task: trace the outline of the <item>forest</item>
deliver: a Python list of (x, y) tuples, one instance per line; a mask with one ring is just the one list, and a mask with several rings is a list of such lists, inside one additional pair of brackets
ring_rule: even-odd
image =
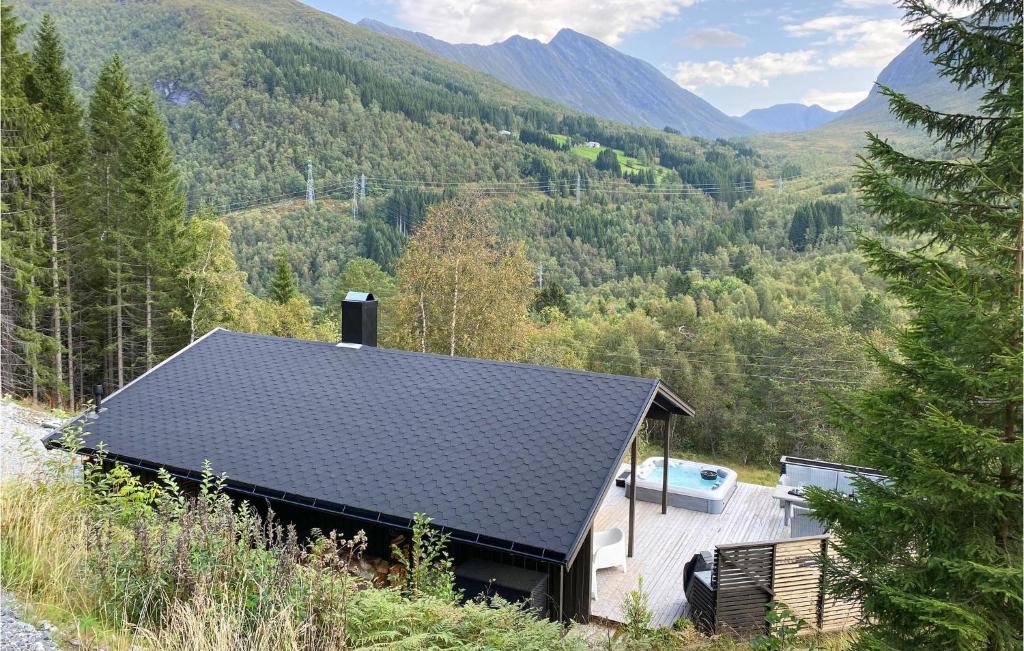
[[(21, 139), (4, 147), (11, 168), (4, 210), (13, 217), (15, 244), (4, 255), (5, 311), (5, 391), (64, 408), (80, 406), (97, 382), (115, 390), (217, 324), (237, 330), (332, 340), (339, 332), (339, 299), (347, 289), (371, 290), (383, 298), (384, 341), (411, 347), (395, 322), (400, 311), (403, 259), (428, 215), (468, 192), (500, 243), (520, 243), (531, 294), (519, 333), (525, 338), (501, 353), (502, 358), (620, 373), (662, 376), (690, 401), (706, 405), (677, 440), (679, 446), (753, 465), (770, 465), (782, 452), (843, 459), (845, 445), (821, 413), (828, 398), (869, 383), (874, 375), (860, 341), (887, 347), (889, 327), (903, 316), (853, 251), (854, 229), (874, 226), (836, 173), (755, 188), (754, 170), (782, 172), (742, 142), (694, 140), (651, 130), (629, 130), (590, 119), (516, 106), (500, 111), (473, 89), (433, 72), (397, 85), (373, 66), (337, 51), (285, 39), (255, 43), (262, 68), (247, 64), (247, 78), (271, 96), (315, 96), (318, 102), (354, 101), (375, 116), (437, 126), (437, 120), (497, 121), (528, 134), (509, 145), (523, 148), (514, 186), (497, 181), (453, 184), (370, 176), (334, 192), (319, 187), (314, 205), (286, 200), (263, 207), (218, 214), (217, 206), (189, 204), (203, 180), (188, 176), (174, 147), (175, 109), (151, 89), (132, 82), (131, 64), (112, 54), (82, 103), (55, 20), (44, 19), (30, 52), (10, 51), (13, 74), (5, 74), (5, 125)], [(677, 180), (637, 186), (620, 180), (616, 173), (544, 146), (545, 129), (579, 140), (596, 137), (642, 160), (657, 161), (678, 175)], [(496, 133), (479, 141), (480, 151), (503, 141)], [(6, 9), (9, 34), (20, 29), (11, 9)]]

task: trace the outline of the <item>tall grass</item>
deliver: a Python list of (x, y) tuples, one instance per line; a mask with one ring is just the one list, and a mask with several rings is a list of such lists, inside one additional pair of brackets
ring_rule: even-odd
[(207, 469), (196, 493), (186, 495), (168, 475), (146, 485), (121, 466), (106, 472), (97, 464), (88, 464), (83, 477), (67, 468), (47, 474), (47, 480), (22, 480), (5, 485), (0, 496), (1, 576), (5, 589), (70, 621), (88, 621), (128, 644), (166, 650), (410, 648), (539, 650), (584, 648), (583, 641), (515, 606), (458, 605), (452, 588), (427, 591), (371, 588), (355, 571), (367, 540), (360, 534), (351, 539), (315, 532), (311, 540), (301, 541), (294, 529), (243, 505), (240, 509), (223, 493), (221, 481)]

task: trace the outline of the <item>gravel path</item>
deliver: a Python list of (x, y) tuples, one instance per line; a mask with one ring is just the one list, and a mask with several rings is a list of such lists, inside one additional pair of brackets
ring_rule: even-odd
[(39, 628), (20, 619), (20, 606), (0, 589), (0, 651), (57, 651), (58, 647), (50, 635), (56, 629), (46, 621), (41, 621)]

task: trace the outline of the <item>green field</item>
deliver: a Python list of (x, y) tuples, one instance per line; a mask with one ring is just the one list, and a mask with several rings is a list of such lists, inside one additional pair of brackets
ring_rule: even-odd
[[(634, 173), (648, 170), (653, 166), (646, 165), (640, 162), (637, 158), (628, 156), (621, 150), (617, 149), (613, 149), (617, 156), (623, 173)], [(578, 157), (591, 161), (596, 161), (599, 152), (607, 147), (593, 148), (589, 148), (583, 145), (579, 145), (571, 148), (569, 151)], [(658, 180), (661, 181), (664, 175), (671, 174), (671, 170), (657, 165), (652, 168)], [(551, 134), (551, 138), (560, 144), (565, 144), (568, 138), (567, 136), (559, 134)]]

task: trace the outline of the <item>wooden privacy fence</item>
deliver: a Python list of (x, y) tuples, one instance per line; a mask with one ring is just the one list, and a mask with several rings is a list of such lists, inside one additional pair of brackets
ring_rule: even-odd
[(798, 618), (803, 619), (813, 631), (834, 631), (857, 625), (861, 611), (854, 601), (836, 599), (826, 593), (820, 560), (824, 555), (835, 556), (828, 535), (762, 542), (716, 546), (710, 590), (697, 591), (691, 603), (691, 616), (700, 628), (709, 634), (726, 633), (742, 636), (756, 635), (767, 631), (766, 613), (770, 603), (783, 604)]

